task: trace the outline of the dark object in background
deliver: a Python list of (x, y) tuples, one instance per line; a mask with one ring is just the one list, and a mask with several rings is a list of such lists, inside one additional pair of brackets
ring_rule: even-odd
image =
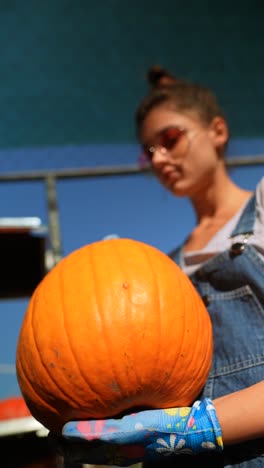
[(59, 461), (53, 447), (50, 445), (47, 437), (39, 437), (34, 433), (22, 434), (24, 435), (0, 438), (0, 446), (2, 466), (6, 468), (61, 468), (65, 465)]
[(0, 278), (0, 299), (9, 298), (30, 297), (35, 288), (44, 276), (46, 274), (45, 257), (47, 236), (46, 231), (41, 225), (39, 218), (0, 218), (0, 263), (1, 267)]

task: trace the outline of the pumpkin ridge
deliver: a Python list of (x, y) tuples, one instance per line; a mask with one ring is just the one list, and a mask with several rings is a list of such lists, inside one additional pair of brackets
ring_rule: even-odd
[[(189, 384), (186, 382), (184, 389), (184, 393), (191, 393), (191, 389), (193, 385), (193, 382), (198, 380), (199, 371), (197, 375), (197, 367), (196, 365), (195, 374), (192, 379), (189, 379)], [(197, 312), (197, 308), (196, 305), (198, 301), (199, 297), (195, 294), (193, 294), (191, 283), (188, 283), (188, 291), (192, 297), (192, 299), (195, 303), (193, 306), (193, 310)], [(200, 314), (197, 314), (197, 317), (193, 317), (193, 321), (197, 324), (196, 331), (196, 338), (199, 336), (199, 331), (201, 328), (201, 318)], [(199, 344), (200, 344), (199, 340), (195, 339), (192, 343), (192, 356), (198, 354)], [(189, 362), (185, 366), (185, 374), (191, 373), (191, 366), (193, 360), (190, 353)], [(187, 293), (183, 296), (184, 298), (184, 309), (187, 310), (188, 303), (187, 298)], [(182, 336), (183, 342), (186, 338), (186, 328), (185, 332)], [(186, 326), (186, 320), (185, 323)], [(189, 282), (189, 277), (188, 280)]]
[[(57, 413), (55, 414), (59, 416), (59, 411), (55, 408), (49, 404), (48, 404), (46, 400), (43, 399), (35, 389), (31, 382), (30, 381), (27, 374), (24, 369), (21, 360), (18, 367), (17, 365), (17, 367), (21, 380), (20, 379), (21, 383), (23, 379), (27, 379), (27, 384), (30, 388), (30, 391), (35, 395), (36, 399), (40, 401), (43, 406), (52, 412)], [(31, 413), (30, 405), (31, 407), (30, 401), (27, 401), (27, 398), (24, 398), (25, 401)], [(38, 415), (33, 414), (33, 411), (32, 414), (36, 419), (38, 419)]]
[[(42, 358), (41, 353), (37, 345), (35, 334), (33, 330), (34, 330), (34, 314), (32, 313), (30, 317), (31, 319), (30, 329), (32, 330), (32, 337), (37, 351), (37, 355), (39, 356), (40, 361), (45, 372), (47, 376), (48, 376), (52, 383), (57, 389), (62, 394), (68, 399), (67, 396), (68, 398), (67, 392), (64, 390), (63, 385), (61, 387), (57, 381), (55, 381), (48, 369), (49, 369), (45, 362)], [(34, 294), (33, 302), (33, 306), (36, 299), (36, 294)], [(74, 400), (72, 397), (72, 401), (78, 404), (78, 401)], [(38, 319), (37, 315), (35, 315), (35, 319), (37, 320)]]
[[(19, 360), (19, 362), (17, 358), (16, 363), (16, 373), (18, 377), (19, 383), (19, 385), (22, 379), (21, 378), (20, 370), (22, 371), (24, 378), (26, 375), (27, 382), (29, 382), (31, 387), (30, 378), (29, 374), (26, 371), (25, 360)], [(28, 328), (28, 333), (30, 333), (30, 330), (33, 334), (32, 326), (32, 322), (31, 322)], [(33, 294), (32, 300), (34, 301), (34, 296)], [(21, 336), (21, 332), (20, 330), (20, 334)], [(36, 394), (35, 390), (34, 391)], [(24, 363), (24, 367), (23, 365)]]
[[(167, 367), (162, 378), (162, 384), (165, 388), (168, 382), (169, 382), (177, 367), (183, 344), (180, 345), (177, 345), (178, 352), (174, 359), (171, 363), (170, 368)], [(160, 291), (161, 285), (157, 278), (156, 274), (153, 275), (155, 281), (156, 287), (156, 291), (159, 291), (159, 298), (158, 296), (159, 304), (158, 310), (159, 312), (159, 323), (162, 323), (161, 317), (161, 313), (166, 313), (166, 310), (162, 310), (160, 298)], [(166, 256), (171, 263), (174, 269), (178, 269), (178, 267), (167, 255), (162, 252), (159, 252), (160, 255)], [(151, 256), (147, 245), (144, 245), (144, 249), (148, 252), (147, 256)], [(178, 277), (177, 280), (178, 286), (182, 287), (181, 286), (181, 278)], [(161, 347), (159, 347), (159, 358), (161, 357), (162, 351)], [(151, 262), (150, 265), (155, 273), (155, 268)], [(156, 368), (159, 361), (155, 360), (155, 366)], [(180, 392), (178, 391), (177, 395), (177, 399), (179, 398)], [(184, 290), (186, 290), (186, 285), (182, 285)], [(182, 335), (182, 342), (184, 337), (184, 332)], [(183, 327), (183, 330), (185, 330), (185, 322)], [(184, 323), (185, 321), (185, 314), (183, 314), (184, 318)], [(159, 338), (163, 335), (160, 333)], [(182, 393), (185, 393), (184, 388)], [(151, 248), (156, 249), (155, 246)], [(177, 299), (175, 302), (178, 303)], [(161, 330), (161, 327), (158, 329)], [(185, 368), (184, 373), (185, 375)]]
[[(193, 317), (197, 324), (196, 338), (197, 337), (204, 333), (203, 332), (202, 322), (205, 318), (201, 316), (201, 311), (198, 307), (200, 302), (201, 302), (200, 296), (194, 294), (192, 300), (193, 298), (194, 304), (193, 308), (196, 312), (198, 317)], [(185, 390), (187, 394), (188, 393), (191, 392), (191, 388), (193, 384), (194, 379), (196, 382), (201, 381), (200, 375), (204, 375), (205, 370), (204, 366), (204, 362), (206, 362), (207, 352), (209, 352), (209, 348), (207, 346), (206, 351), (206, 357), (204, 357), (204, 361), (201, 360), (200, 363), (199, 370), (196, 362), (195, 375), (193, 375), (193, 379), (189, 380), (189, 385), (185, 386)], [(200, 340), (196, 339), (193, 344), (193, 354), (196, 355), (198, 354), (199, 346), (199, 341)], [(187, 367), (186, 368), (187, 373), (189, 371)], [(199, 313), (197, 313), (198, 308), (199, 309)], [(190, 366), (192, 362), (190, 360)], [(203, 347), (203, 352), (205, 351)], [(186, 296), (185, 299), (186, 301)]]
[[(164, 386), (165, 387), (170, 380), (177, 366), (181, 352), (181, 346), (177, 344), (178, 353), (175, 355), (174, 359), (171, 363), (171, 367), (166, 369), (166, 373), (163, 378)], [(177, 268), (177, 265), (175, 264), (172, 265)], [(179, 285), (179, 278), (177, 278), (177, 281)], [(179, 392), (176, 397), (178, 398), (179, 394)], [(182, 335), (182, 339), (183, 337), (185, 335)], [(177, 299), (175, 302), (177, 303)], [(168, 259), (170, 260), (169, 256)], [(183, 329), (185, 328), (184, 326)]]
[[(156, 271), (150, 256), (149, 251), (146, 245), (142, 244), (142, 248), (148, 261), (148, 264), (151, 268), (153, 275), (153, 279), (155, 283), (155, 292), (156, 298), (158, 302), (159, 307), (158, 308), (159, 312), (158, 316), (159, 326), (158, 328), (159, 332), (159, 342), (161, 342), (161, 322), (162, 324), (161, 315), (161, 295), (160, 284), (158, 280), (157, 279)], [(158, 349), (158, 353), (155, 357), (155, 361), (153, 358), (154, 367), (158, 367), (157, 366), (161, 360), (161, 346), (159, 346)]]
[[(90, 262), (92, 267), (91, 269), (94, 280), (94, 289), (96, 301), (97, 310), (98, 314), (97, 314), (100, 319), (101, 325), (102, 335), (102, 339), (101, 341), (105, 344), (105, 348), (107, 352), (107, 357), (111, 363), (111, 372), (113, 373), (113, 377), (116, 384), (117, 381), (116, 376), (117, 378), (116, 370), (114, 367), (113, 360), (111, 359), (112, 355), (109, 345), (107, 337), (107, 331), (105, 328), (105, 322), (103, 318), (104, 316), (104, 309), (102, 305), (100, 300), (101, 296), (98, 291), (98, 284), (101, 284), (98, 281), (97, 273), (96, 265), (98, 265), (94, 259), (96, 244), (92, 244), (89, 254), (90, 256)], [(101, 400), (102, 405), (105, 407), (105, 401)], [(120, 388), (119, 386), (118, 384), (118, 388)], [(108, 241), (103, 241), (106, 242)]]
[[(66, 319), (67, 313), (63, 313), (65, 314), (62, 314), (63, 318), (65, 335), (69, 346), (70, 351), (77, 368), (80, 375), (84, 383), (89, 389), (93, 394), (96, 399), (99, 400), (98, 396), (94, 389), (91, 386), (91, 382), (89, 382), (88, 378), (85, 377), (85, 375), (80, 366), (72, 345), (70, 338), (70, 337), (66, 323)], [(67, 305), (63, 298), (65, 289), (63, 284), (62, 275), (59, 275), (59, 280), (61, 287), (59, 288), (60, 290), (60, 299), (61, 303), (63, 306), (63, 310), (67, 311)], [(78, 400), (74, 402), (78, 405), (79, 405), (79, 401)], [(101, 403), (103, 403), (102, 400)]]
[[(204, 318), (200, 320), (200, 327), (204, 334), (204, 329), (207, 333), (206, 339), (204, 339), (204, 343), (208, 342), (207, 343), (207, 347), (204, 350), (204, 358), (205, 359), (201, 360), (201, 363), (198, 376), (199, 376), (200, 380), (204, 380), (203, 379), (200, 375), (200, 374), (204, 375), (205, 373), (208, 374), (210, 370), (211, 364), (211, 359), (208, 358), (213, 355), (212, 354), (212, 342), (209, 338), (211, 333), (213, 335), (211, 319), (209, 313), (207, 315), (208, 326), (207, 328), (203, 327), (201, 322), (205, 319)], [(196, 298), (196, 302), (202, 302), (202, 300), (199, 295)]]
[[(22, 381), (22, 377), (24, 377), (24, 382), (26, 379), (26, 386), (29, 386), (32, 392), (36, 397), (43, 405), (45, 407), (49, 409), (54, 413), (59, 415), (59, 411), (49, 404), (36, 390), (33, 385), (31, 381), (30, 374), (26, 371), (26, 367), (23, 365), (23, 361), (21, 359), (16, 363), (17, 369), (17, 375), (19, 376), (19, 380), (21, 383), (22, 390), (25, 387)], [(32, 340), (31, 344), (35, 345), (35, 351), (36, 349), (35, 355), (38, 356), (40, 362), (42, 366), (45, 371), (46, 375), (53, 384), (66, 396), (67, 395), (54, 381), (50, 375), (41, 357), (41, 353), (39, 351), (36, 341), (33, 324), (33, 315), (32, 310), (35, 304), (36, 300), (36, 293), (34, 293), (32, 299), (32, 307), (29, 308), (28, 324), (28, 331), (31, 332)], [(27, 401), (26, 397), (25, 400), (33, 416), (38, 420), (38, 416), (35, 412), (31, 407), (30, 401)], [(21, 377), (21, 370), (23, 375)]]
[[(181, 276), (177, 276), (177, 287), (175, 293), (179, 290), (181, 293), (182, 298), (181, 301), (182, 317), (181, 324), (182, 325), (181, 342), (179, 339), (179, 334), (177, 330), (177, 339), (178, 337), (177, 346), (177, 356), (176, 354), (172, 363), (171, 362), (170, 370), (167, 368), (166, 379), (164, 378), (165, 385), (169, 382), (171, 378), (179, 364), (178, 364), (181, 360), (181, 355), (185, 356), (186, 349), (185, 340), (187, 339), (186, 335), (186, 331), (188, 327), (188, 324), (186, 320), (186, 310), (188, 310), (188, 298), (193, 296), (192, 286), (189, 282), (188, 278), (183, 281)], [(186, 383), (179, 388), (176, 396), (179, 401), (181, 401), (182, 395), (188, 394), (187, 389), (189, 390), (193, 383), (190, 379), (190, 383), (187, 387)], [(192, 362), (192, 355), (195, 354), (192, 349), (192, 351), (189, 355), (189, 363), (187, 363), (185, 359), (184, 369), (182, 369), (183, 380), (186, 374), (188, 375), (189, 366)], [(175, 264), (175, 268), (180, 268)], [(175, 300), (176, 305), (179, 300)]]
[[(210, 329), (212, 334), (212, 329), (211, 320), (209, 315), (208, 313), (207, 319), (208, 317), (208, 322), (210, 322), (210, 326), (208, 326), (208, 328), (203, 327), (201, 322), (205, 319), (201, 317), (200, 324), (200, 328), (204, 334), (204, 329), (207, 333), (206, 337), (206, 341), (204, 338), (204, 342), (207, 342), (207, 346), (204, 350), (204, 359), (200, 361), (200, 365), (198, 373), (196, 377), (198, 379), (199, 377), (199, 380), (203, 380), (203, 376), (204, 374), (209, 372), (211, 366), (210, 365), (211, 360), (209, 359), (212, 354), (212, 343), (209, 338), (210, 338)], [(197, 303), (202, 301), (199, 296), (195, 298)]]
[[(183, 328), (184, 332), (181, 336), (182, 342), (181, 340), (180, 354), (180, 356), (182, 352), (182, 348), (184, 348), (184, 343), (187, 337), (186, 332), (188, 328), (188, 324), (186, 320), (186, 315), (185, 311), (187, 310), (187, 300), (188, 292), (191, 296), (192, 294), (192, 290), (188, 286), (188, 290), (187, 288), (187, 284), (183, 286), (181, 280), (179, 280), (179, 288), (184, 287), (185, 291), (185, 294), (183, 294), (183, 302), (182, 306), (184, 310), (183, 318), (184, 324)], [(190, 359), (188, 363), (185, 362), (184, 375), (189, 373), (189, 368), (192, 362), (192, 358)], [(184, 390), (182, 389), (183, 392), (186, 393), (188, 392), (186, 390), (191, 388), (193, 384), (193, 379), (192, 379), (190, 380), (189, 381), (189, 385), (184, 384)], [(192, 351), (192, 355), (194, 354), (193, 351), (193, 343), (191, 343)], [(193, 321), (195, 321), (195, 318), (193, 318)], [(196, 343), (198, 343), (198, 340), (196, 340)], [(190, 355), (191, 357), (191, 352)]]
[[(206, 355), (205, 353), (204, 359), (204, 363), (201, 363), (200, 368), (199, 366), (198, 372), (195, 376), (196, 381), (201, 380), (202, 380), (202, 375), (203, 377), (204, 373), (208, 373), (210, 369), (210, 367), (206, 366), (206, 361), (208, 358), (209, 355), (210, 357), (212, 353), (210, 347), (208, 346), (205, 351)], [(204, 385), (202, 386), (201, 387), (201, 391), (202, 389)], [(188, 390), (188, 387), (187, 388)]]
[(65, 289), (63, 280), (63, 276), (60, 274), (58, 274), (59, 282), (59, 288), (60, 294), (59, 298), (61, 303), (61, 309), (65, 311), (65, 312), (66, 313), (62, 314), (63, 324), (63, 329), (65, 337), (66, 337), (70, 352), (77, 367), (77, 368), (81, 375), (83, 379), (85, 384), (87, 383), (85, 379), (79, 366), (78, 361), (74, 352), (72, 346), (69, 333), (68, 332), (68, 328), (66, 323), (66, 319), (67, 313), (68, 312), (67, 305), (63, 297)]
[[(123, 357), (124, 359), (120, 364), (113, 366), (114, 362), (112, 360), (113, 380), (118, 389), (119, 393), (122, 397), (124, 407), (123, 410), (137, 406), (140, 398), (141, 389), (143, 386), (142, 378), (137, 371), (136, 363), (137, 359), (131, 353), (131, 349), (135, 347), (135, 341), (138, 337), (132, 334), (130, 329), (126, 335), (126, 343), (128, 346), (128, 354), (124, 353)], [(112, 239), (107, 241), (111, 249), (114, 253), (116, 259), (118, 263), (118, 270), (120, 271), (128, 285), (133, 281), (133, 273), (131, 279), (128, 273), (131, 273), (127, 267), (129, 262), (127, 258), (124, 265), (123, 250), (129, 246), (129, 252), (133, 252), (136, 258), (140, 249), (141, 252), (141, 246), (139, 242), (135, 245), (129, 238), (124, 238), (120, 246), (120, 241), (117, 239)], [(132, 308), (128, 311), (131, 313), (130, 320), (134, 312), (131, 291), (130, 287), (126, 288), (125, 309)], [(138, 395), (134, 393), (135, 384), (137, 385), (138, 391)], [(125, 378), (119, 377), (125, 370), (126, 370)], [(128, 365), (124, 364), (125, 359), (127, 359)], [(112, 352), (110, 349), (109, 353), (112, 357)], [(129, 297), (130, 299), (130, 305), (129, 302)]]
[[(199, 326), (197, 333), (197, 337), (203, 340), (203, 343), (207, 343), (208, 346), (206, 348), (203, 346), (204, 359), (200, 361), (200, 365), (198, 368), (198, 363), (196, 363), (196, 381), (203, 381), (202, 377), (204, 374), (209, 372), (210, 368), (208, 365), (210, 360), (207, 358), (212, 355), (212, 349), (210, 339), (208, 343), (208, 339), (210, 326), (206, 330), (208, 335), (205, 341), (204, 332), (204, 328), (201, 323), (206, 319), (211, 324), (210, 318), (209, 317), (209, 313), (205, 318), (203, 310), (199, 306), (202, 301), (201, 297), (198, 295), (194, 295), (193, 299), (195, 303), (194, 310), (198, 311), (197, 318), (197, 322)], [(194, 354), (197, 354), (198, 344), (198, 338), (195, 343), (195, 347)], [(191, 383), (186, 388), (187, 393), (191, 387)], [(207, 363), (207, 367), (205, 367), (205, 363)], [(200, 390), (202, 390), (202, 386)], [(201, 348), (201, 346), (198, 347)], [(203, 312), (203, 317), (202, 315)]]
[[(119, 260), (119, 267), (123, 274), (124, 273), (124, 277), (128, 278), (128, 271), (124, 272), (124, 266), (122, 269), (123, 262), (123, 258), (122, 255), (120, 251), (120, 247), (121, 247), (119, 243), (115, 243), (116, 247), (115, 250)], [(141, 375), (138, 372), (137, 367), (135, 362), (135, 358), (134, 356), (133, 364), (132, 368), (139, 388), (142, 387), (142, 383), (143, 384)], [(130, 287), (126, 294), (129, 294), (130, 299), (132, 299), (131, 296), (131, 292)], [(133, 339), (133, 338), (130, 333), (129, 335), (130, 341), (130, 346)], [(134, 336), (134, 340), (135, 340), (139, 337)], [(130, 238), (126, 240), (130, 243)], [(136, 247), (131, 244), (132, 248)], [(130, 282), (130, 279), (128, 279), (128, 282)], [(131, 376), (131, 372), (129, 375)], [(131, 382), (132, 384), (133, 386), (133, 382)], [(131, 360), (131, 355), (130, 358)]]

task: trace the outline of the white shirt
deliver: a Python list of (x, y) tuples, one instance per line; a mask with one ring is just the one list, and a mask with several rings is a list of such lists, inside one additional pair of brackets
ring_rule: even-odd
[[(232, 238), (232, 240), (230, 237), (238, 221), (241, 214), (247, 203), (246, 201), (245, 203), (237, 213), (219, 230), (207, 244), (205, 247), (198, 251), (193, 251), (182, 254), (181, 261), (181, 267), (188, 276), (196, 270), (206, 261), (210, 258), (223, 251), (230, 248), (233, 243), (242, 241), (245, 237), (240, 235)], [(247, 243), (254, 245), (260, 254), (264, 256), (264, 176), (258, 184), (256, 188), (256, 217), (254, 227), (254, 233), (248, 237)]]

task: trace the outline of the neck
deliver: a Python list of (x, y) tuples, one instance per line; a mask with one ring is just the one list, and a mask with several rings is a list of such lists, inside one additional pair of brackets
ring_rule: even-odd
[(200, 224), (204, 221), (210, 219), (228, 219), (232, 217), (251, 196), (252, 192), (241, 188), (231, 180), (226, 172), (211, 184), (210, 184), (200, 192), (198, 192), (192, 196), (191, 201), (192, 204), (197, 217), (197, 224)]

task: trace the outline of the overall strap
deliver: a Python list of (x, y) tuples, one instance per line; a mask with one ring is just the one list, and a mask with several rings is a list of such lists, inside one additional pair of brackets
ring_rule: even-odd
[(230, 237), (234, 237), (242, 234), (252, 234), (254, 230), (254, 226), (256, 215), (256, 194), (254, 193), (246, 205), (239, 219), (237, 224), (234, 229)]

